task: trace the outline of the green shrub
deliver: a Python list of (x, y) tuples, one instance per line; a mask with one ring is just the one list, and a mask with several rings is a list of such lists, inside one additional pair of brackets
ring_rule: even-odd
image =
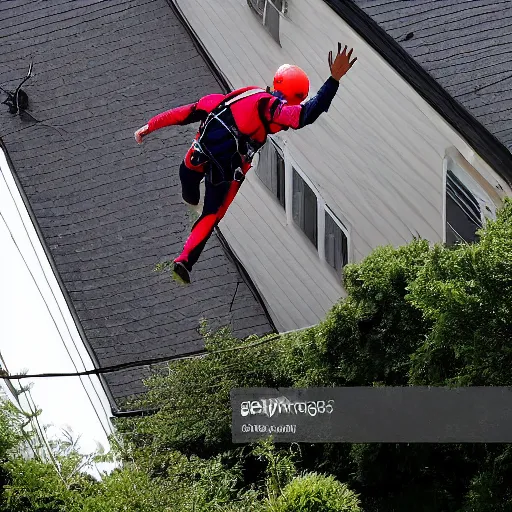
[(275, 504), (269, 506), (269, 511), (276, 512), (361, 512), (358, 496), (348, 488), (346, 484), (341, 483), (331, 476), (325, 476), (312, 472), (299, 477), (294, 478), (284, 489), (280, 497), (276, 500)]

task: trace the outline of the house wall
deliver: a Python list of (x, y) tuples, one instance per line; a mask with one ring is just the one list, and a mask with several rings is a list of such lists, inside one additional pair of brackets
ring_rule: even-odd
[[(442, 241), (444, 231), (444, 162), (447, 151), (457, 152), (484, 178), (499, 197), (511, 192), (506, 184), (472, 149), (391, 67), (321, 0), (289, 0), (287, 16), (281, 18), (279, 46), (244, 0), (174, 0), (210, 56), (234, 88), (250, 85), (271, 85), (274, 70), (283, 63), (293, 63), (302, 67), (310, 76), (312, 94), (318, 89), (329, 75), (327, 57), (329, 50), (335, 50), (337, 40), (353, 48), (358, 61), (341, 82), (339, 91), (329, 111), (312, 126), (278, 135), (275, 140), (283, 149), (289, 166), (291, 162), (309, 179), (325, 203), (343, 223), (350, 233), (350, 262), (358, 262), (379, 245), (391, 244), (395, 246), (407, 243), (417, 234), (433, 242)], [(317, 323), (344, 292), (338, 277), (282, 209), (252, 171), (220, 226), (227, 239), (267, 301), (279, 330), (289, 330)]]

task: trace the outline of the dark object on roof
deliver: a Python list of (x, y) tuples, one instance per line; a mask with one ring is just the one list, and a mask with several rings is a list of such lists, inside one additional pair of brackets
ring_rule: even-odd
[[(197, 328), (203, 316), (214, 326), (230, 324), (236, 337), (273, 332), (273, 326), (250, 281), (217, 236), (213, 234), (195, 271), (194, 282), (187, 288), (175, 284), (168, 273), (153, 273), (155, 264), (178, 253), (192, 226), (188, 210), (181, 200), (178, 167), (194, 135), (196, 127), (175, 127), (158, 132), (140, 148), (133, 139), (133, 131), (152, 115), (222, 89), (190, 37), (165, 0), (85, 0), (79, 3), (57, 0), (46, 3), (12, 0), (7, 7), (0, 3), (0, 37), (7, 50), (0, 55), (0, 84), (12, 84), (19, 76), (19, 64), (33, 58), (36, 74), (30, 83), (31, 105), (34, 114), (62, 131), (40, 124), (29, 124), (7, 112), (0, 113), (0, 134), (9, 154), (18, 181), (79, 328), (98, 367), (201, 351), (204, 344)], [(113, 406), (144, 389), (141, 380), (149, 374), (147, 366), (109, 374), (105, 379)]]
[[(480, 0), (463, 1), (456, 0), (323, 0), (329, 5), (397, 70), (474, 148), (502, 177), (512, 185), (512, 63), (510, 56), (512, 49), (512, 1)], [(403, 37), (407, 31), (414, 34), (412, 38)]]
[(9, 106), (9, 110), (11, 114), (15, 114), (22, 110), (28, 109), (29, 102), (27, 93), (21, 89), (22, 85), (30, 78), (32, 73), (33, 63), (31, 63), (28, 70), (27, 74), (23, 80), (19, 84), (14, 92), (7, 91), (1, 87), (0, 88), (1, 91), (7, 94), (7, 98), (1, 103)]

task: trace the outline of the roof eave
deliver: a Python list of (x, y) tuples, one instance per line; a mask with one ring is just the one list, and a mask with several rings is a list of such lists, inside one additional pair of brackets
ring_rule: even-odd
[(507, 183), (512, 186), (512, 153), (472, 115), (461, 105), (380, 26), (368, 15), (350, 0), (324, 0), (350, 27), (387, 61), (403, 79), (413, 87), (420, 96), (444, 118)]

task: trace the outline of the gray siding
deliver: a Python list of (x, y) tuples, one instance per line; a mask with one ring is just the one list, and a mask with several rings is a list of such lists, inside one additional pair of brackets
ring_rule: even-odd
[[(190, 352), (204, 347), (197, 327), (202, 316), (216, 325), (231, 324), (238, 338), (273, 330), (263, 309), (214, 234), (209, 241), (188, 288), (177, 286), (168, 275), (153, 272), (154, 265), (179, 253), (193, 222), (181, 199), (178, 168), (197, 126), (168, 128), (151, 135), (141, 148), (134, 141), (133, 132), (155, 114), (222, 90), (190, 38), (165, 0), (110, 0), (106, 2), (91, 0), (39, 2), (17, 0), (0, 3), (0, 85), (13, 90), (34, 59), (34, 76), (23, 86), (30, 98), (32, 114), (43, 123), (38, 124), (10, 115), (5, 105), (0, 110), (0, 132), (43, 235), (87, 337), (101, 366)], [(116, 400), (140, 392), (147, 367), (111, 374), (106, 378)]]

